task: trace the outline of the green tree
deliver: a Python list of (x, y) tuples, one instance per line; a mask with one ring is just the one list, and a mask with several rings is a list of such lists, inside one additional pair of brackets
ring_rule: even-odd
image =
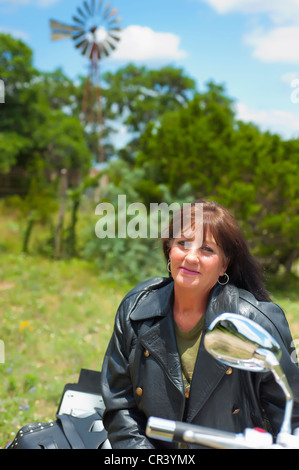
[(193, 95), (196, 87), (194, 80), (184, 75), (183, 70), (174, 68), (169, 66), (158, 70), (149, 70), (145, 66), (137, 67), (132, 64), (123, 68), (119, 69), (116, 73), (106, 72), (103, 77), (104, 84), (103, 93), (105, 100), (105, 112), (109, 117), (114, 118), (121, 115), (125, 115), (124, 121), (128, 126), (130, 131), (143, 131), (147, 123), (154, 121), (168, 110), (176, 110), (188, 102)]
[(6, 203), (7, 207), (12, 209), (19, 216), (23, 226), (22, 235), (22, 244), (21, 248), (22, 252), (27, 253), (30, 251), (30, 244), (34, 227), (38, 224), (44, 226), (51, 223), (53, 215), (57, 210), (58, 206), (51, 188), (42, 188), (40, 182), (37, 178), (32, 178), (30, 184), (29, 190), (25, 197), (21, 197), (17, 195), (12, 196), (7, 198)]
[(120, 152), (120, 156), (124, 159), (131, 161), (139, 144), (140, 133), (143, 133), (148, 123), (158, 121), (163, 114), (167, 111), (173, 111), (179, 109), (187, 104), (189, 100), (193, 97), (196, 90), (196, 85), (194, 80), (184, 74), (182, 69), (169, 66), (156, 70), (151, 70), (144, 66), (138, 67), (132, 64), (130, 64), (114, 72), (106, 72), (103, 76), (103, 99), (104, 113), (107, 118), (120, 123), (126, 126), (131, 139), (130, 143)]
[(20, 40), (14, 39), (9, 35), (0, 33), (0, 78), (4, 81), (5, 87), (5, 104), (1, 105), (0, 138), (0, 172), (7, 173), (11, 167), (17, 162), (18, 155), (29, 150), (30, 146), (30, 138), (24, 131), (30, 115), (28, 105), (28, 92), (24, 93), (25, 87), (33, 80), (38, 77), (38, 72), (33, 66), (32, 50)]
[(223, 88), (210, 83), (206, 92), (201, 94), (197, 93), (193, 100), (178, 111), (165, 113), (161, 118), (159, 123), (150, 123), (141, 137), (140, 151), (136, 159), (136, 164), (147, 169), (148, 178), (160, 183), (164, 182), (168, 186), (173, 195), (181, 185), (187, 183), (191, 184), (195, 195), (200, 196), (215, 193), (215, 185), (223, 175), (223, 166), (229, 157), (230, 148), (233, 132), (233, 116), (230, 100), (224, 96)]
[(244, 231), (252, 250), (260, 259), (269, 272), (277, 272), (282, 267), (289, 272), (299, 258), (298, 233), (298, 203), (299, 197), (297, 179), (299, 159), (298, 140), (284, 142), (280, 136), (260, 131), (257, 126), (236, 121), (233, 109), (233, 103), (226, 95), (223, 87), (209, 83), (206, 92), (198, 94), (180, 110), (163, 114), (159, 123), (149, 123), (141, 138), (140, 150), (136, 158), (136, 166), (145, 169), (146, 179), (140, 183), (141, 193), (153, 199), (161, 197), (157, 190), (163, 182), (174, 198), (178, 188), (190, 183), (194, 198), (204, 197), (217, 200), (231, 209)]
[[(119, 159), (111, 163), (106, 171), (110, 182), (102, 195), (100, 203), (108, 202), (114, 210), (111, 214), (95, 215), (94, 223), (90, 228), (90, 235), (82, 253), (84, 257), (94, 260), (99, 269), (100, 277), (115, 279), (121, 279), (125, 281), (140, 282), (150, 277), (168, 275), (160, 241), (161, 229), (161, 219), (155, 226), (157, 232), (151, 235), (150, 231), (151, 223), (151, 211), (145, 206), (135, 206), (134, 213), (124, 215), (119, 205), (119, 196), (126, 195), (126, 212), (131, 204), (144, 202), (141, 197), (138, 189), (140, 184), (146, 177), (146, 170), (138, 167), (133, 170), (129, 163)], [(190, 189), (187, 184), (176, 193), (175, 201), (180, 204), (191, 201), (189, 194)], [(162, 200), (169, 204), (173, 203), (172, 198), (166, 186), (161, 185), (158, 189), (162, 196)], [(107, 235), (101, 238), (95, 235), (99, 221), (103, 225)], [(136, 222), (136, 238), (130, 237), (129, 224)], [(121, 231), (121, 236), (119, 236), (119, 227)]]
[(0, 169), (3, 174), (9, 172), (14, 165), (22, 168), (27, 176), (27, 190), (29, 189), (31, 177), (44, 178), (47, 185), (54, 174), (59, 172), (62, 168), (66, 168), (80, 175), (86, 174), (92, 162), (92, 156), (87, 146), (83, 127), (78, 117), (77, 94), (76, 88), (72, 82), (64, 76), (61, 70), (44, 74), (36, 70), (33, 66), (33, 58), (31, 49), (20, 40), (16, 40), (9, 35), (0, 34), (0, 76), (5, 82), (5, 104), (1, 106), (0, 139)]

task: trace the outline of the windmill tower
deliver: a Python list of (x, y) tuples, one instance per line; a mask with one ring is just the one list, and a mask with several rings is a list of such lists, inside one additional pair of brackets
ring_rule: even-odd
[[(77, 12), (72, 18), (74, 23), (70, 25), (54, 20), (50, 20), (51, 38), (53, 41), (70, 38), (73, 40), (75, 48), (84, 56), (89, 60), (90, 71), (86, 81), (82, 107), (82, 119), (85, 124), (96, 122), (99, 132), (102, 128), (103, 122), (101, 107), (100, 73), (99, 68), (100, 61), (111, 54), (117, 48), (117, 44), (120, 40), (120, 34), (121, 30), (120, 23), (121, 19), (117, 16), (118, 8), (112, 8), (110, 1), (105, 6), (105, 0), (90, 0), (89, 3), (85, 0), (81, 7), (77, 7)], [(104, 153), (102, 145), (98, 144), (99, 161), (104, 162)]]

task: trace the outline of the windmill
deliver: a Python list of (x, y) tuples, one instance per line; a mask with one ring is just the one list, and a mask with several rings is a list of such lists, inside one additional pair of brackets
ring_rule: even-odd
[[(117, 16), (118, 8), (112, 8), (110, 1), (105, 6), (105, 0), (90, 0), (89, 3), (85, 0), (81, 8), (77, 7), (77, 12), (72, 18), (74, 23), (70, 25), (54, 20), (50, 20), (51, 34), (51, 39), (54, 41), (69, 38), (73, 40), (75, 48), (84, 56), (89, 59), (90, 71), (86, 83), (83, 100), (82, 113), (84, 124), (95, 122), (94, 115), (96, 113), (96, 120), (101, 130), (103, 122), (101, 108), (101, 95), (99, 81), (99, 61), (107, 57), (117, 48), (117, 44), (120, 40), (120, 34), (121, 30), (120, 23), (121, 19)], [(99, 144), (99, 160), (104, 161), (103, 148)]]

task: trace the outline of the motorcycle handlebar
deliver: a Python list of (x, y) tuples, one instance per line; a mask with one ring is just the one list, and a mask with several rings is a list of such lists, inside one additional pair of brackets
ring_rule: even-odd
[(268, 433), (261, 433), (252, 429), (248, 430), (247, 435), (230, 433), (230, 432), (221, 431), (196, 425), (153, 417), (149, 417), (147, 424), (146, 431), (147, 436), (152, 438), (170, 442), (179, 442), (197, 444), (220, 449), (245, 449), (268, 448), (272, 446), (272, 436)]

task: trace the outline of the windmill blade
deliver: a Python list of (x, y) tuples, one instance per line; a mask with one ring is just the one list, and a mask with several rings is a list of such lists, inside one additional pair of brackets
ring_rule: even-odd
[(121, 38), (112, 35), (108, 32), (107, 36), (106, 41), (112, 44), (116, 47), (117, 47), (117, 43), (120, 39)]
[(116, 36), (117, 37), (119, 37), (122, 31), (122, 28), (111, 26), (106, 30), (110, 33), (108, 34), (112, 34)]
[(119, 42), (121, 39), (122, 38), (109, 34), (109, 39), (111, 39), (116, 42)]
[(107, 15), (107, 19), (110, 18), (118, 13), (118, 8), (114, 8), (114, 9), (110, 11), (111, 12)]
[(78, 50), (79, 49), (83, 46), (83, 48), (86, 44), (89, 45), (89, 41), (87, 39), (83, 39), (83, 40), (76, 44), (75, 46)]
[(95, 0), (91, 0), (91, 14), (94, 15), (95, 13)]
[(88, 40), (84, 39), (84, 40), (76, 44), (76, 48), (79, 50), (82, 49), (81, 51), (82, 55), (85, 55), (87, 51), (88, 47), (89, 49), (90, 44)]
[(101, 10), (102, 10), (103, 0), (99, 0), (98, 9), (97, 10), (97, 14), (100, 14)]
[(54, 41), (64, 39), (68, 39), (71, 35), (71, 34), (52, 32), (51, 35), (51, 40)]
[(73, 32), (77, 31), (81, 31), (81, 28), (74, 26), (67, 25), (63, 23), (54, 20), (50, 20), (51, 32), (51, 36), (52, 40), (56, 40), (63, 39), (71, 37)]
[(118, 27), (112, 27), (108, 30), (114, 33), (120, 33), (122, 30), (122, 28)]
[(87, 40), (87, 42), (83, 48), (81, 53), (83, 54), (81, 55), (87, 55), (87, 52), (90, 47), (90, 44)]
[(108, 16), (109, 11), (111, 7), (111, 2), (109, 2), (105, 8), (103, 15), (103, 19), (106, 20)]
[(114, 18), (111, 20), (107, 22), (108, 26), (111, 26), (115, 24), (119, 24), (122, 20), (122, 18), (120, 17), (116, 17), (118, 18)]
[(80, 38), (86, 34), (86, 33), (87, 32), (83, 31), (77, 34), (73, 35), (73, 40), (76, 40)]
[(55, 20), (50, 20), (50, 25), (53, 30), (57, 29), (58, 30), (67, 32), (68, 31), (70, 32), (80, 30), (80, 28), (75, 26), (68, 25), (64, 23), (59, 22)]
[(84, 6), (86, 10), (90, 17), (92, 14), (90, 8), (86, 0), (84, 2)]
[(101, 53), (102, 51), (107, 58), (110, 54), (109, 47), (108, 49), (107, 45), (104, 44), (106, 43), (102, 43), (98, 45), (101, 50)]
[(86, 15), (82, 10), (82, 9), (78, 7), (77, 10), (80, 16), (82, 16), (86, 21), (87, 17)]
[(76, 22), (83, 26), (85, 26), (85, 22), (79, 19), (75, 16), (73, 16), (72, 19)]
[(105, 41), (109, 46), (112, 51), (114, 51), (117, 47), (117, 45), (113, 43), (113, 42), (108, 39)]
[(111, 38), (115, 41), (118, 42), (121, 40), (121, 36), (118, 36), (113, 33), (109, 31), (108, 33), (110, 38)]

